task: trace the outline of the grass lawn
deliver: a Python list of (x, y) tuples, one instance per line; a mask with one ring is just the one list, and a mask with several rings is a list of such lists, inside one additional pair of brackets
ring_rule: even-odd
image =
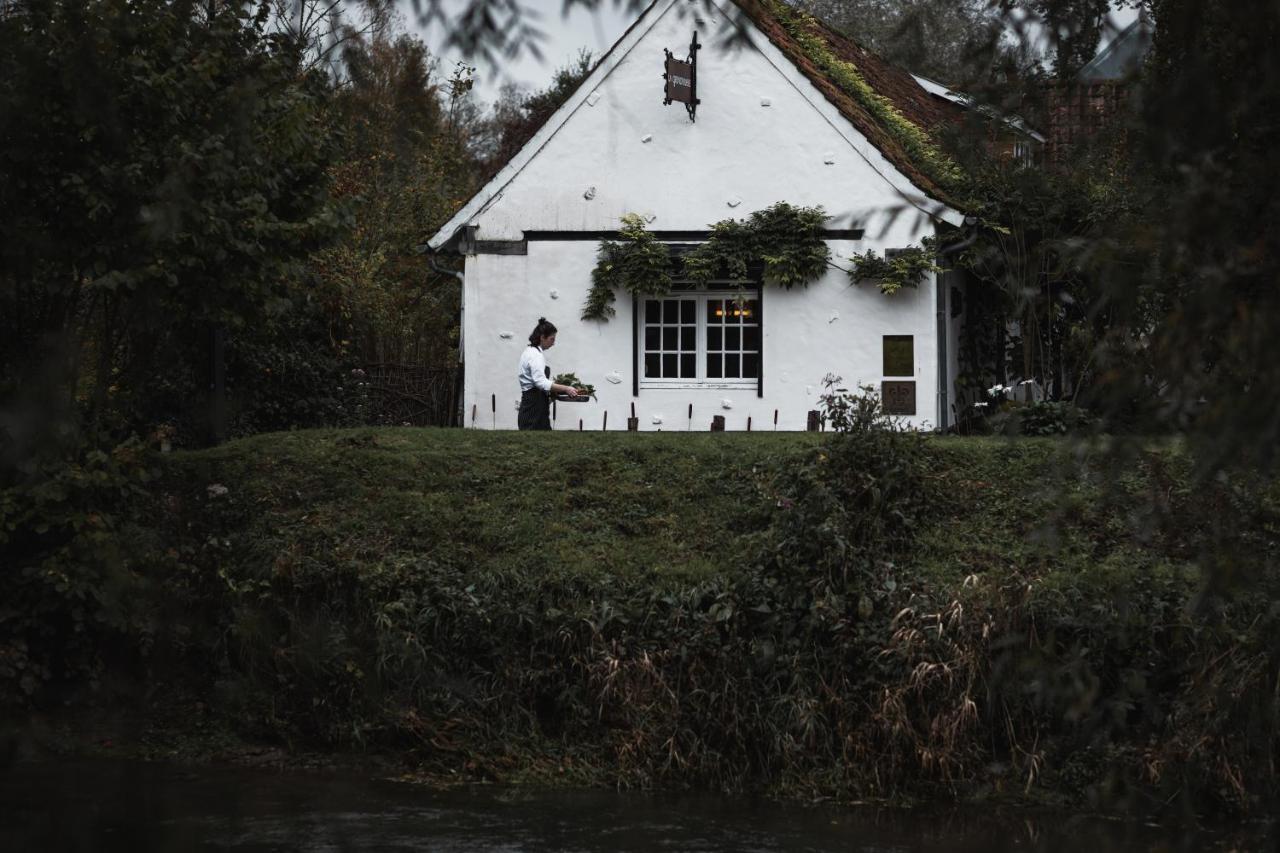
[(266, 561), (322, 560), (360, 563), (436, 559), (485, 570), (689, 576), (741, 560), (751, 517), (762, 502), (751, 469), (772, 456), (785, 455), (815, 445), (815, 437), (801, 434), (647, 434), (607, 433), (543, 434), (406, 428), (295, 432), (259, 436), (215, 449), (176, 455), (173, 463), (194, 486), (222, 483), (245, 514), (244, 545)]
[[(531, 433), (395, 428), (290, 432), (256, 436), (209, 450), (174, 454), (170, 468), (198, 500), (211, 483), (230, 489), (219, 510), (239, 518), (231, 527), (237, 563), (289, 570), (315, 562), (352, 566), (432, 560), (489, 571), (691, 579), (751, 560), (754, 534), (767, 524), (771, 508), (759, 487), (761, 473), (817, 446), (823, 437), (808, 433)], [(930, 438), (931, 479), (938, 498), (918, 533), (910, 568), (947, 583), (993, 569), (1049, 573), (1061, 569), (1080, 571), (1117, 560), (1129, 565), (1190, 556), (1150, 552), (1142, 541), (1138, 499), (1152, 488), (1143, 468), (1116, 479), (1068, 455), (1061, 439)]]

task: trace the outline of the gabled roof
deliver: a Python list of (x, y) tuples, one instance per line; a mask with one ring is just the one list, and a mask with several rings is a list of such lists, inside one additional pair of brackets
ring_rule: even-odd
[[(948, 211), (956, 207), (919, 157), (908, 150), (900, 135), (806, 55), (804, 47), (781, 20), (773, 5), (783, 0), (711, 0), (735, 6), (821, 93), (824, 98), (916, 188)], [(911, 74), (892, 65), (816, 19), (805, 16), (804, 35), (816, 39), (841, 62), (851, 64), (875, 95), (901, 118), (927, 136), (937, 127), (962, 120), (964, 109), (957, 104), (929, 93)], [(536, 154), (621, 61), (658, 18), (655, 9), (665, 10), (673, 0), (654, 0), (567, 99), (476, 195), (430, 238), (426, 248), (439, 249), (451, 241), (462, 226), (483, 210)], [(783, 7), (788, 15), (795, 13), (788, 7)]]
[(1130, 76), (1140, 68), (1151, 48), (1154, 28), (1149, 18), (1143, 12), (1136, 20), (1120, 33), (1078, 73), (1077, 79), (1084, 83), (1116, 80), (1120, 80)]
[(951, 89), (938, 82), (913, 73), (914, 78), (918, 84), (932, 95), (955, 104), (965, 110), (976, 108), (982, 113), (1001, 122), (1008, 127), (1040, 143), (1046, 142), (1046, 137), (1017, 116), (1000, 116), (989, 106), (975, 102), (971, 96)]

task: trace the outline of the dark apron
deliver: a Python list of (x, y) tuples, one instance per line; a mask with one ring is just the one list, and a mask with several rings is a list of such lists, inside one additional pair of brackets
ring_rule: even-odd
[[(551, 430), (550, 413), (550, 395), (535, 387), (522, 392), (518, 417), (518, 430)], [(550, 379), (550, 368), (546, 367), (545, 372), (546, 377)]]

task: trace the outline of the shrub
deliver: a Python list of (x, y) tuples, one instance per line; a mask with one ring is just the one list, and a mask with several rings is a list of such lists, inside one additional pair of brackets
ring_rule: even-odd
[(1063, 435), (1088, 429), (1094, 422), (1093, 417), (1086, 411), (1068, 402), (1041, 401), (1009, 409), (1003, 429), (1007, 434), (1019, 434), (1027, 436), (1044, 436)]
[(864, 385), (856, 395), (839, 386), (839, 377), (827, 376), (821, 403), (824, 420), (833, 427), (829, 439), (799, 460), (782, 466), (767, 487), (781, 513), (774, 520), (772, 550), (765, 563), (806, 574), (819, 573), (833, 579), (847, 579), (851, 573), (873, 575), (877, 562), (904, 551), (911, 542), (915, 521), (925, 505), (923, 474), (924, 452), (921, 435), (903, 429), (899, 422), (885, 414), (874, 388)]
[(106, 657), (144, 650), (155, 628), (149, 571), (159, 552), (154, 527), (132, 514), (155, 474), (143, 445), (131, 439), (108, 451), (72, 446), (61, 455), (48, 455), (30, 463), (19, 477), (0, 483), (0, 549), (6, 556), (0, 572), (0, 707), (39, 702), (46, 687), (96, 686)]

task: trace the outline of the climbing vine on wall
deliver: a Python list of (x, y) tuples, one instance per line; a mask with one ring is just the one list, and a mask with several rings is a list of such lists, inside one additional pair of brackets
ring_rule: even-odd
[[(743, 220), (727, 219), (713, 225), (707, 241), (683, 256), (683, 278), (700, 285), (718, 278), (745, 280), (751, 265), (761, 263), (765, 282), (786, 289), (806, 285), (822, 276), (828, 267), (829, 250), (822, 237), (822, 226), (827, 217), (821, 207), (796, 207), (782, 201)], [(670, 291), (673, 281), (671, 258), (667, 247), (656, 239), (638, 215), (623, 216), (619, 241), (601, 241), (591, 287), (582, 315), (583, 320), (606, 320), (615, 314), (614, 303), (618, 289), (636, 296), (664, 295)]]
[(592, 273), (592, 284), (581, 319), (606, 321), (616, 313), (614, 306), (616, 291), (621, 288), (634, 295), (661, 295), (669, 292), (672, 284), (669, 251), (646, 229), (644, 220), (636, 214), (623, 215), (619, 241), (602, 241), (599, 247), (596, 266)]
[(899, 250), (889, 257), (882, 257), (873, 250), (850, 258), (853, 264), (849, 272), (850, 281), (855, 285), (869, 280), (877, 282), (882, 293), (890, 296), (905, 287), (917, 288), (928, 274), (940, 272), (937, 262), (937, 243), (935, 238), (927, 237), (922, 240), (922, 245)]

